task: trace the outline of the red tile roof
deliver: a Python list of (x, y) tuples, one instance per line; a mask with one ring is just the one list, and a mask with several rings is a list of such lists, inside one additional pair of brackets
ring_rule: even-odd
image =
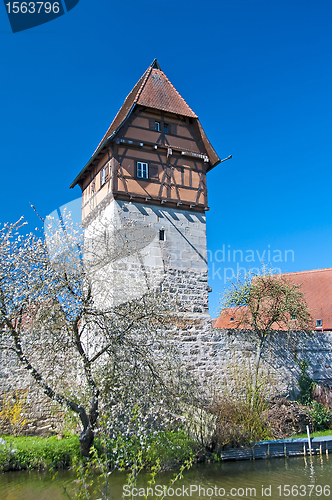
[(164, 111), (194, 118), (198, 118), (197, 116), (181, 96), (171, 83), (165, 74), (161, 70), (157, 60), (154, 60), (126, 98), (123, 105), (120, 109), (105, 135), (99, 145), (108, 137), (112, 135), (121, 124), (130, 112), (133, 105), (137, 104)]
[[(317, 327), (316, 330), (332, 330), (332, 268), (321, 269), (291, 273), (286, 273), (279, 276), (291, 279), (295, 284), (301, 284), (301, 289), (304, 294), (306, 300), (315, 325), (317, 319), (322, 319), (322, 327)], [(215, 328), (233, 329), (235, 324), (231, 320), (235, 313), (235, 309), (231, 308), (222, 311), (215, 324)]]
[(322, 329), (332, 330), (332, 268), (321, 269), (283, 274), (281, 275), (284, 277), (290, 278), (294, 283), (303, 285), (301, 288), (305, 296), (311, 314), (316, 324), (316, 319), (323, 319)]
[(230, 308), (222, 310), (219, 316), (215, 321), (214, 326), (214, 328), (225, 329), (235, 329), (236, 327), (234, 321), (236, 320), (238, 311), (245, 309), (242, 307), (238, 308)]
[(207, 165), (207, 172), (220, 163), (220, 159), (216, 152), (209, 141), (197, 116), (174, 87), (167, 77), (162, 71), (157, 60), (155, 59), (128, 95), (106, 133), (93, 154), (89, 161), (69, 187), (72, 188), (81, 181), (84, 174), (106, 139), (114, 137), (119, 129), (130, 115), (136, 104), (139, 105), (172, 113), (192, 118), (197, 121), (198, 130), (210, 161)]
[(141, 105), (177, 114), (194, 118), (197, 118), (197, 116), (188, 105), (171, 83), (162, 71), (150, 67), (148, 75), (137, 96), (136, 102)]

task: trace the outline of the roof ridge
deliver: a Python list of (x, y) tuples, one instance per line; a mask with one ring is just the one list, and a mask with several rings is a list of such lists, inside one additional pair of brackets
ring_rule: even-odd
[(146, 83), (152, 71), (152, 65), (150, 65), (148, 69), (146, 71), (146, 76), (145, 76), (141, 85), (139, 89), (136, 94), (136, 96), (133, 102), (133, 103), (137, 103), (138, 99), (141, 94)]
[(332, 267), (328, 268), (315, 269), (309, 270), (297, 271), (285, 273), (281, 273), (281, 275), (300, 274), (310, 273), (314, 273), (326, 271), (332, 271)]

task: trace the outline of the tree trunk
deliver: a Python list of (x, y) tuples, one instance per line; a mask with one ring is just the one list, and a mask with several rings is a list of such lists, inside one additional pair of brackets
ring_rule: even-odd
[(84, 457), (89, 458), (90, 456), (90, 450), (94, 443), (94, 431), (98, 416), (98, 401), (99, 391), (97, 390), (93, 396), (90, 408), (89, 417), (83, 407), (78, 407), (78, 405), (72, 404), (72, 408), (75, 412), (79, 414), (81, 421), (83, 425), (83, 429), (81, 433), (79, 438), (80, 444), (80, 451)]
[(90, 456), (90, 451), (94, 443), (94, 431), (92, 430), (90, 424), (87, 429), (82, 430), (82, 431), (79, 438), (80, 444), (80, 451), (84, 457), (89, 458)]
[(258, 378), (260, 363), (262, 353), (262, 349), (264, 342), (265, 338), (261, 338), (257, 348), (255, 364), (254, 377), (252, 391), (252, 393), (251, 403), (253, 406), (256, 395)]

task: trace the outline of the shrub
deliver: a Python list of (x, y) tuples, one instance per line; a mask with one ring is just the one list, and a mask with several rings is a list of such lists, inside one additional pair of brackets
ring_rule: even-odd
[(159, 459), (161, 466), (172, 465), (175, 463), (183, 463), (189, 459), (196, 447), (195, 442), (186, 435), (183, 431), (179, 430), (179, 431), (160, 432), (155, 435), (150, 437), (147, 442), (147, 448), (143, 453), (143, 457), (150, 466), (152, 466), (156, 464)]
[(313, 423), (314, 429), (317, 431), (328, 429), (330, 428), (332, 421), (332, 410), (330, 410), (325, 406), (321, 403), (314, 401), (311, 404), (310, 415)]
[[(167, 468), (180, 463), (183, 463), (191, 457), (196, 447), (196, 443), (182, 431), (160, 431), (141, 439), (137, 436), (119, 436), (115, 439), (106, 441), (106, 451), (110, 462), (119, 468), (125, 468), (130, 467), (136, 462), (138, 455), (144, 467), (151, 468), (158, 463), (163, 468)], [(97, 439), (96, 441), (96, 449), (100, 455), (102, 452), (102, 447)]]
[(298, 359), (297, 363), (300, 368), (300, 375), (298, 379), (300, 394), (298, 400), (302, 405), (309, 405), (312, 400), (312, 393), (314, 386), (314, 382), (311, 378), (308, 373), (309, 362), (306, 360), (299, 361)]
[(28, 398), (29, 389), (17, 390), (13, 392), (8, 392), (3, 395), (2, 408), (0, 412), (0, 429), (4, 432), (8, 432), (15, 436), (19, 435), (22, 431), (24, 427), (28, 422), (26, 415), (28, 411)]
[(255, 381), (255, 367), (251, 366), (250, 360), (243, 359), (239, 362), (235, 357), (233, 363), (229, 364), (228, 369), (229, 376), (222, 391), (218, 396), (217, 402), (211, 406), (211, 412), (217, 416), (217, 425), (212, 440), (212, 451), (218, 451), (226, 446), (241, 446), (250, 444), (252, 442), (270, 438), (271, 434), (267, 420), (262, 415), (268, 407), (267, 401), (271, 397), (272, 391), (272, 381), (269, 375), (260, 370), (259, 373), (258, 381)]

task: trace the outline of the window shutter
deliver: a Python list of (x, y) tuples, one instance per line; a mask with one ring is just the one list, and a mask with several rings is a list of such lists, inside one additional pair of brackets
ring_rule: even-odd
[(109, 177), (109, 168), (108, 164), (104, 167), (105, 169), (105, 182), (107, 182)]
[(175, 124), (170, 124), (169, 127), (169, 132), (173, 135), (177, 135), (177, 125)]
[(149, 129), (151, 130), (155, 130), (155, 119), (150, 118), (149, 121)]
[(158, 173), (158, 165), (152, 164), (149, 167), (149, 178), (156, 180), (160, 179), (159, 178)]

